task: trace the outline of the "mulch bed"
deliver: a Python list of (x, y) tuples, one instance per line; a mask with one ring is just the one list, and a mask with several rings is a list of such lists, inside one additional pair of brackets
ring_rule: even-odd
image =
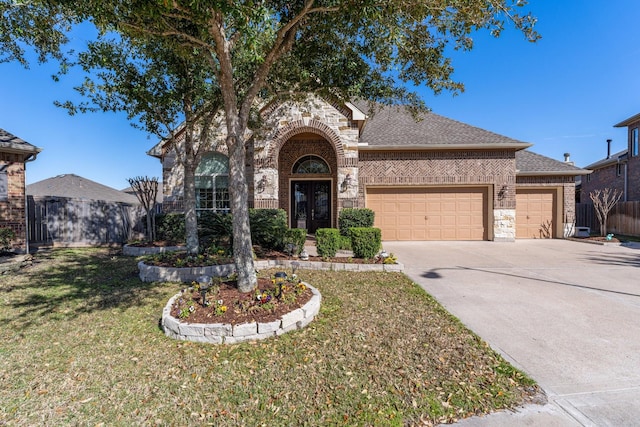
[[(248, 293), (242, 293), (238, 291), (235, 281), (226, 281), (221, 283), (219, 292), (215, 294), (207, 293), (207, 300), (213, 303), (208, 306), (203, 306), (200, 291), (187, 290), (177, 302), (183, 301), (181, 305), (175, 304), (172, 308), (171, 315), (184, 323), (214, 323), (237, 324), (257, 322), (264, 323), (275, 321), (285, 314), (303, 306), (312, 298), (312, 292), (308, 288), (296, 296), (295, 301), (288, 304), (272, 298), (273, 308), (268, 310), (261, 307), (258, 303), (256, 297), (257, 292), (273, 292), (275, 286), (270, 278), (258, 278), (258, 285), (256, 290)], [(180, 319), (180, 308), (187, 306), (188, 301), (193, 301), (193, 310), (186, 319)], [(216, 315), (214, 302), (219, 300), (227, 307), (227, 311), (220, 315)], [(296, 286), (292, 283), (286, 283), (291, 286)]]

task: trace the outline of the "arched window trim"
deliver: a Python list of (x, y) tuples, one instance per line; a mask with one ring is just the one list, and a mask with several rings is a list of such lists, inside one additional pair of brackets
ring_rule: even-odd
[[(326, 161), (322, 157), (315, 155), (306, 155), (299, 158), (294, 164), (292, 169), (292, 173), (297, 174), (331, 174), (331, 169)], [(316, 165), (321, 165), (324, 169), (321, 171), (301, 170), (301, 167), (306, 163), (310, 163), (315, 161)]]

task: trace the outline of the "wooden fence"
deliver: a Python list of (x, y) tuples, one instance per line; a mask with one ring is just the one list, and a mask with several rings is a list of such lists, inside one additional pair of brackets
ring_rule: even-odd
[[(607, 232), (621, 235), (640, 236), (640, 201), (633, 201), (629, 202), (618, 202), (609, 213), (607, 221)], [(587, 203), (576, 204), (576, 226), (585, 226), (591, 228), (592, 233), (599, 233), (600, 229), (599, 222), (593, 204)]]
[(120, 244), (144, 232), (144, 226), (141, 221), (144, 215), (143, 209), (139, 206), (134, 206), (123, 203), (81, 199), (77, 199), (28, 196), (28, 236), (30, 245), (39, 246), (90, 246)]

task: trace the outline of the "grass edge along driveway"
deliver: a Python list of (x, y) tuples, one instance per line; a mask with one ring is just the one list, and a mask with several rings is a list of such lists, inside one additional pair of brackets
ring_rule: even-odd
[(540, 393), (533, 381), (514, 368), (403, 274), (299, 271), (301, 278), (318, 288), (324, 297), (320, 314), (307, 328), (264, 341), (223, 346), (176, 341), (164, 336), (158, 325), (163, 306), (183, 285), (175, 283), (143, 283), (138, 280), (136, 260), (107, 249), (58, 249), (36, 254), (33, 266), (0, 278), (0, 425), (63, 425), (67, 424), (148, 425), (430, 425), (517, 406), (533, 399)]

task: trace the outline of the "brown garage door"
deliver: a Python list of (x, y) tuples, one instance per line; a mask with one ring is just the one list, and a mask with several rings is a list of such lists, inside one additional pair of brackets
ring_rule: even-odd
[(367, 188), (367, 207), (375, 211), (375, 226), (381, 228), (383, 240), (487, 240), (487, 188), (464, 188)]
[(554, 232), (555, 228), (554, 212), (556, 212), (556, 189), (516, 189), (516, 238), (548, 238), (556, 237)]

